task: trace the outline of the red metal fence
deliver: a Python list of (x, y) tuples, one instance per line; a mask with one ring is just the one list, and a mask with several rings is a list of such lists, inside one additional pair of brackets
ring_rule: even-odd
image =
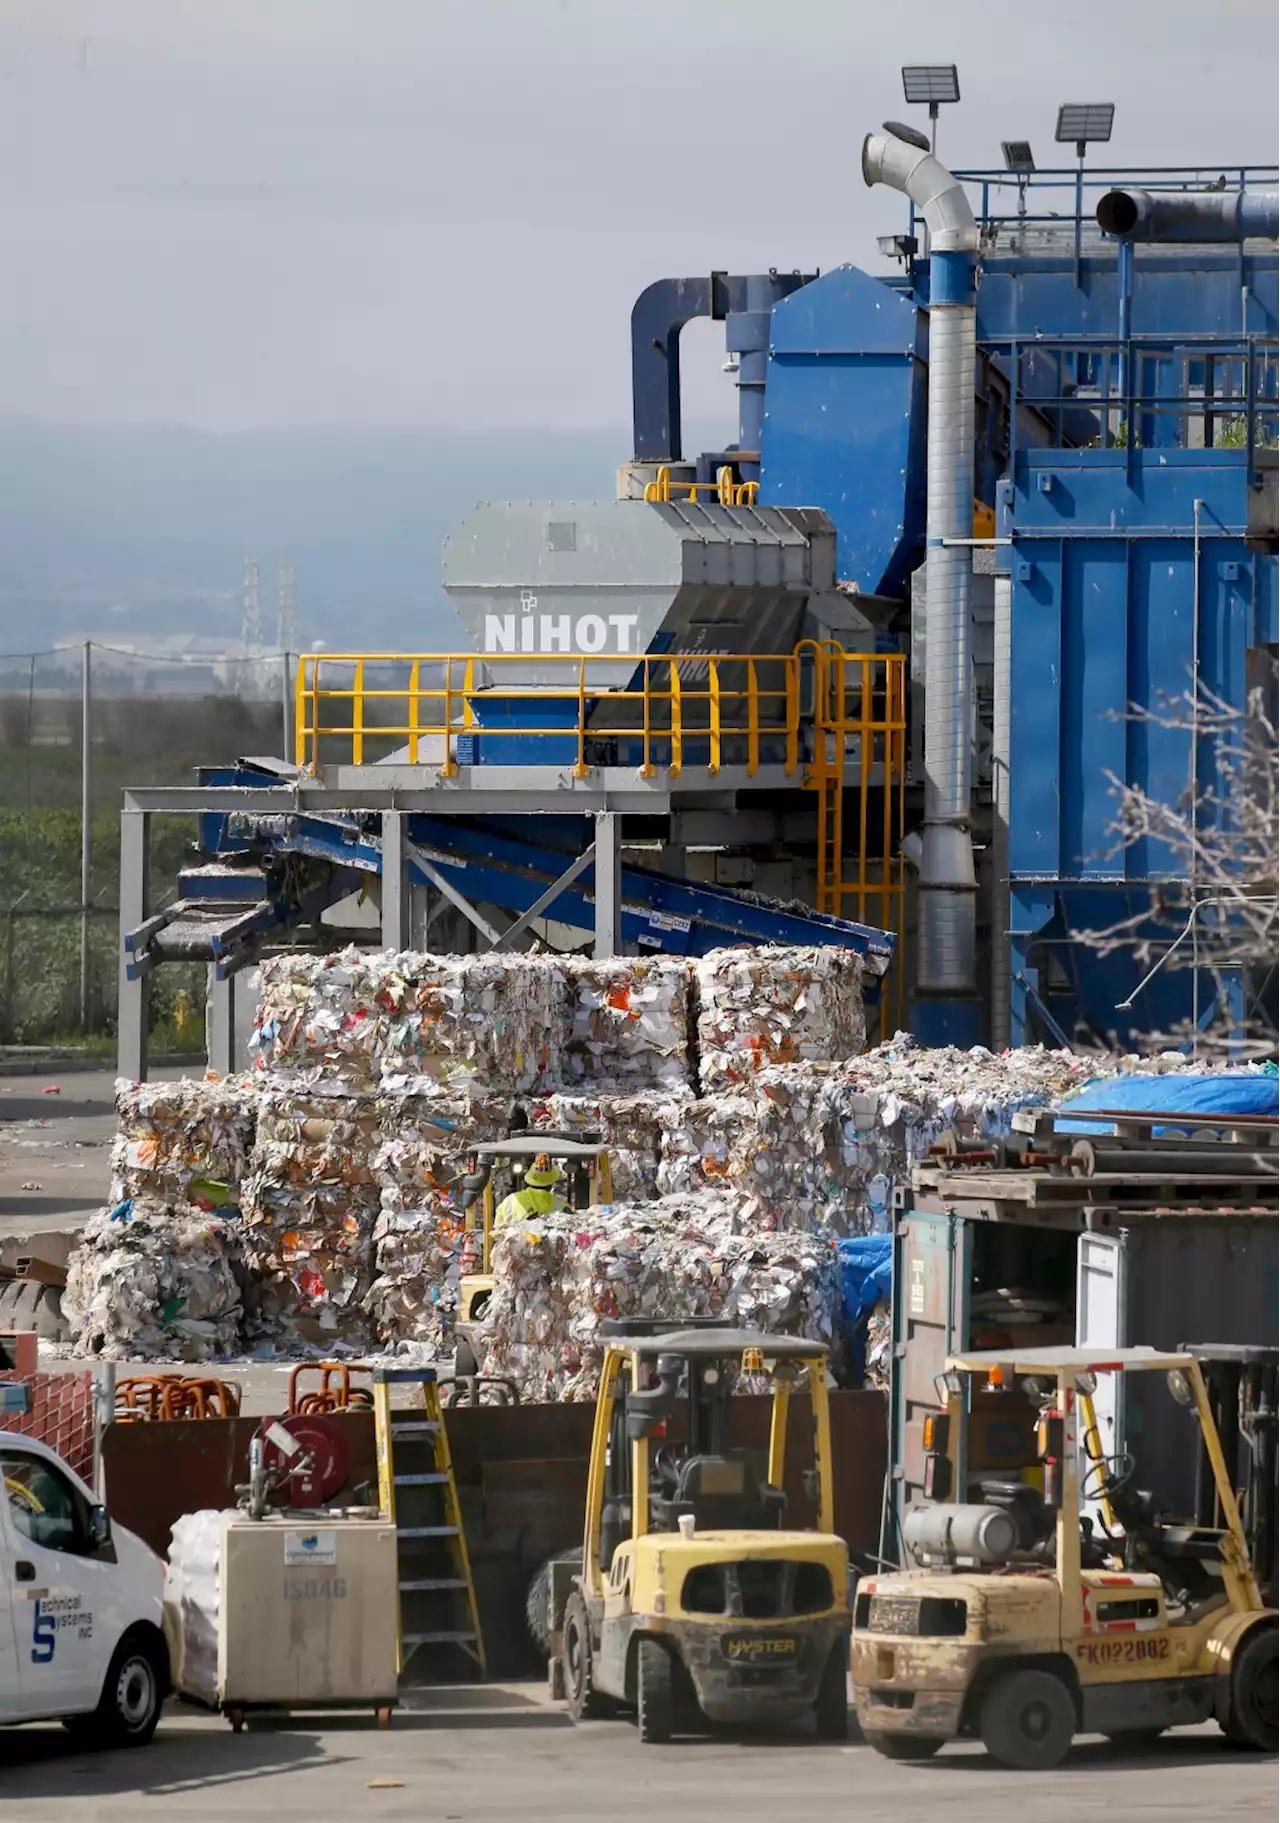
[(25, 1381), (29, 1388), (29, 1410), (26, 1415), (0, 1414), (0, 1429), (31, 1437), (53, 1448), (73, 1470), (92, 1485), (94, 1465), (94, 1376), (88, 1371), (25, 1374), (0, 1370), (0, 1382)]

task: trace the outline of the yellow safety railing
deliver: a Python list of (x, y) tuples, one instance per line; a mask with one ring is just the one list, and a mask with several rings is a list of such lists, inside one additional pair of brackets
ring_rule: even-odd
[(759, 481), (735, 482), (731, 467), (720, 467), (715, 482), (701, 482), (678, 479), (673, 481), (668, 467), (664, 466), (658, 469), (656, 477), (645, 486), (643, 498), (648, 503), (669, 503), (673, 498), (696, 502), (701, 494), (713, 497), (717, 504), (727, 506), (754, 505), (758, 499)]
[[(295, 687), (295, 763), (312, 774), (331, 764), (369, 765), (395, 756), (452, 778), (460, 769), (459, 741), (478, 732), (485, 741), (518, 737), (533, 745), (528, 758), (536, 763), (539, 743), (548, 743), (546, 764), (562, 765), (568, 744), (573, 775), (585, 778), (598, 764), (633, 766), (645, 777), (697, 772), (709, 778), (736, 767), (749, 779), (769, 764), (818, 796), (817, 909), (897, 930), (903, 877), (898, 851), (903, 827), (906, 765), (906, 660), (899, 654), (848, 653), (835, 641), (806, 641), (784, 654), (668, 654), (631, 657), (612, 654), (305, 654), (299, 662)], [(603, 688), (598, 680), (602, 666), (631, 674), (626, 688)], [(512, 667), (534, 668), (554, 682), (531, 686)], [(485, 721), (484, 710), (499, 699), (511, 720)], [(512, 706), (528, 702), (528, 717)]]

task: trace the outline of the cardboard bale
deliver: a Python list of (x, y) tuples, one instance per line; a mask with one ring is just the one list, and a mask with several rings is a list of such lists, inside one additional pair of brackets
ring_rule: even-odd
[(865, 1016), (862, 995), (863, 968), (857, 952), (836, 948), (757, 948), (714, 950), (695, 963), (699, 1081), (704, 1096), (748, 1089), (759, 1070), (773, 1064), (840, 1061), (856, 1054), (865, 1046)]

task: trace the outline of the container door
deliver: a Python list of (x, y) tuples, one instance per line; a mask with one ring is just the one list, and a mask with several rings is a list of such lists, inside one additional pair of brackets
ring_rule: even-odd
[[(939, 1408), (935, 1381), (950, 1354), (963, 1347), (967, 1340), (970, 1270), (970, 1225), (951, 1215), (910, 1212), (900, 1218), (895, 1241), (894, 1276), (894, 1351), (891, 1393), (893, 1508), (898, 1526), (907, 1507), (922, 1498), (925, 1460), (922, 1430), (925, 1417)], [(882, 1555), (901, 1560), (897, 1526), (892, 1538), (885, 1538)], [(963, 1486), (963, 1461), (958, 1484)]]
[[(1085, 1232), (1079, 1238), (1077, 1260), (1077, 1296), (1076, 1341), (1080, 1347), (1121, 1348), (1126, 1345), (1125, 1324), (1127, 1261), (1124, 1235), (1107, 1235)], [(1100, 1374), (1093, 1402), (1103, 1451), (1109, 1456), (1117, 1456), (1124, 1448), (1123, 1401), (1117, 1398), (1119, 1376), (1115, 1374)], [(1091, 1512), (1097, 1499), (1085, 1500), (1084, 1509)]]

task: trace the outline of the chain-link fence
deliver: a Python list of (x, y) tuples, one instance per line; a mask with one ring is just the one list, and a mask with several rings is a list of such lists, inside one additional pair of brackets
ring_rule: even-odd
[[(94, 644), (86, 649), (0, 657), (0, 1044), (35, 1044), (84, 1038), (109, 1050), (115, 1027), (119, 947), (119, 811), (126, 786), (193, 783), (194, 768), (250, 754), (291, 757), (289, 678), (295, 662), (276, 652), (254, 659), (207, 653), (137, 653)], [(205, 970), (194, 963), (157, 970), (151, 998), (152, 1049), (201, 1051), (204, 1043)], [(152, 899), (158, 910), (175, 894), (177, 876), (195, 841), (195, 819), (155, 818), (152, 845)], [(83, 840), (88, 805), (87, 854)]]

